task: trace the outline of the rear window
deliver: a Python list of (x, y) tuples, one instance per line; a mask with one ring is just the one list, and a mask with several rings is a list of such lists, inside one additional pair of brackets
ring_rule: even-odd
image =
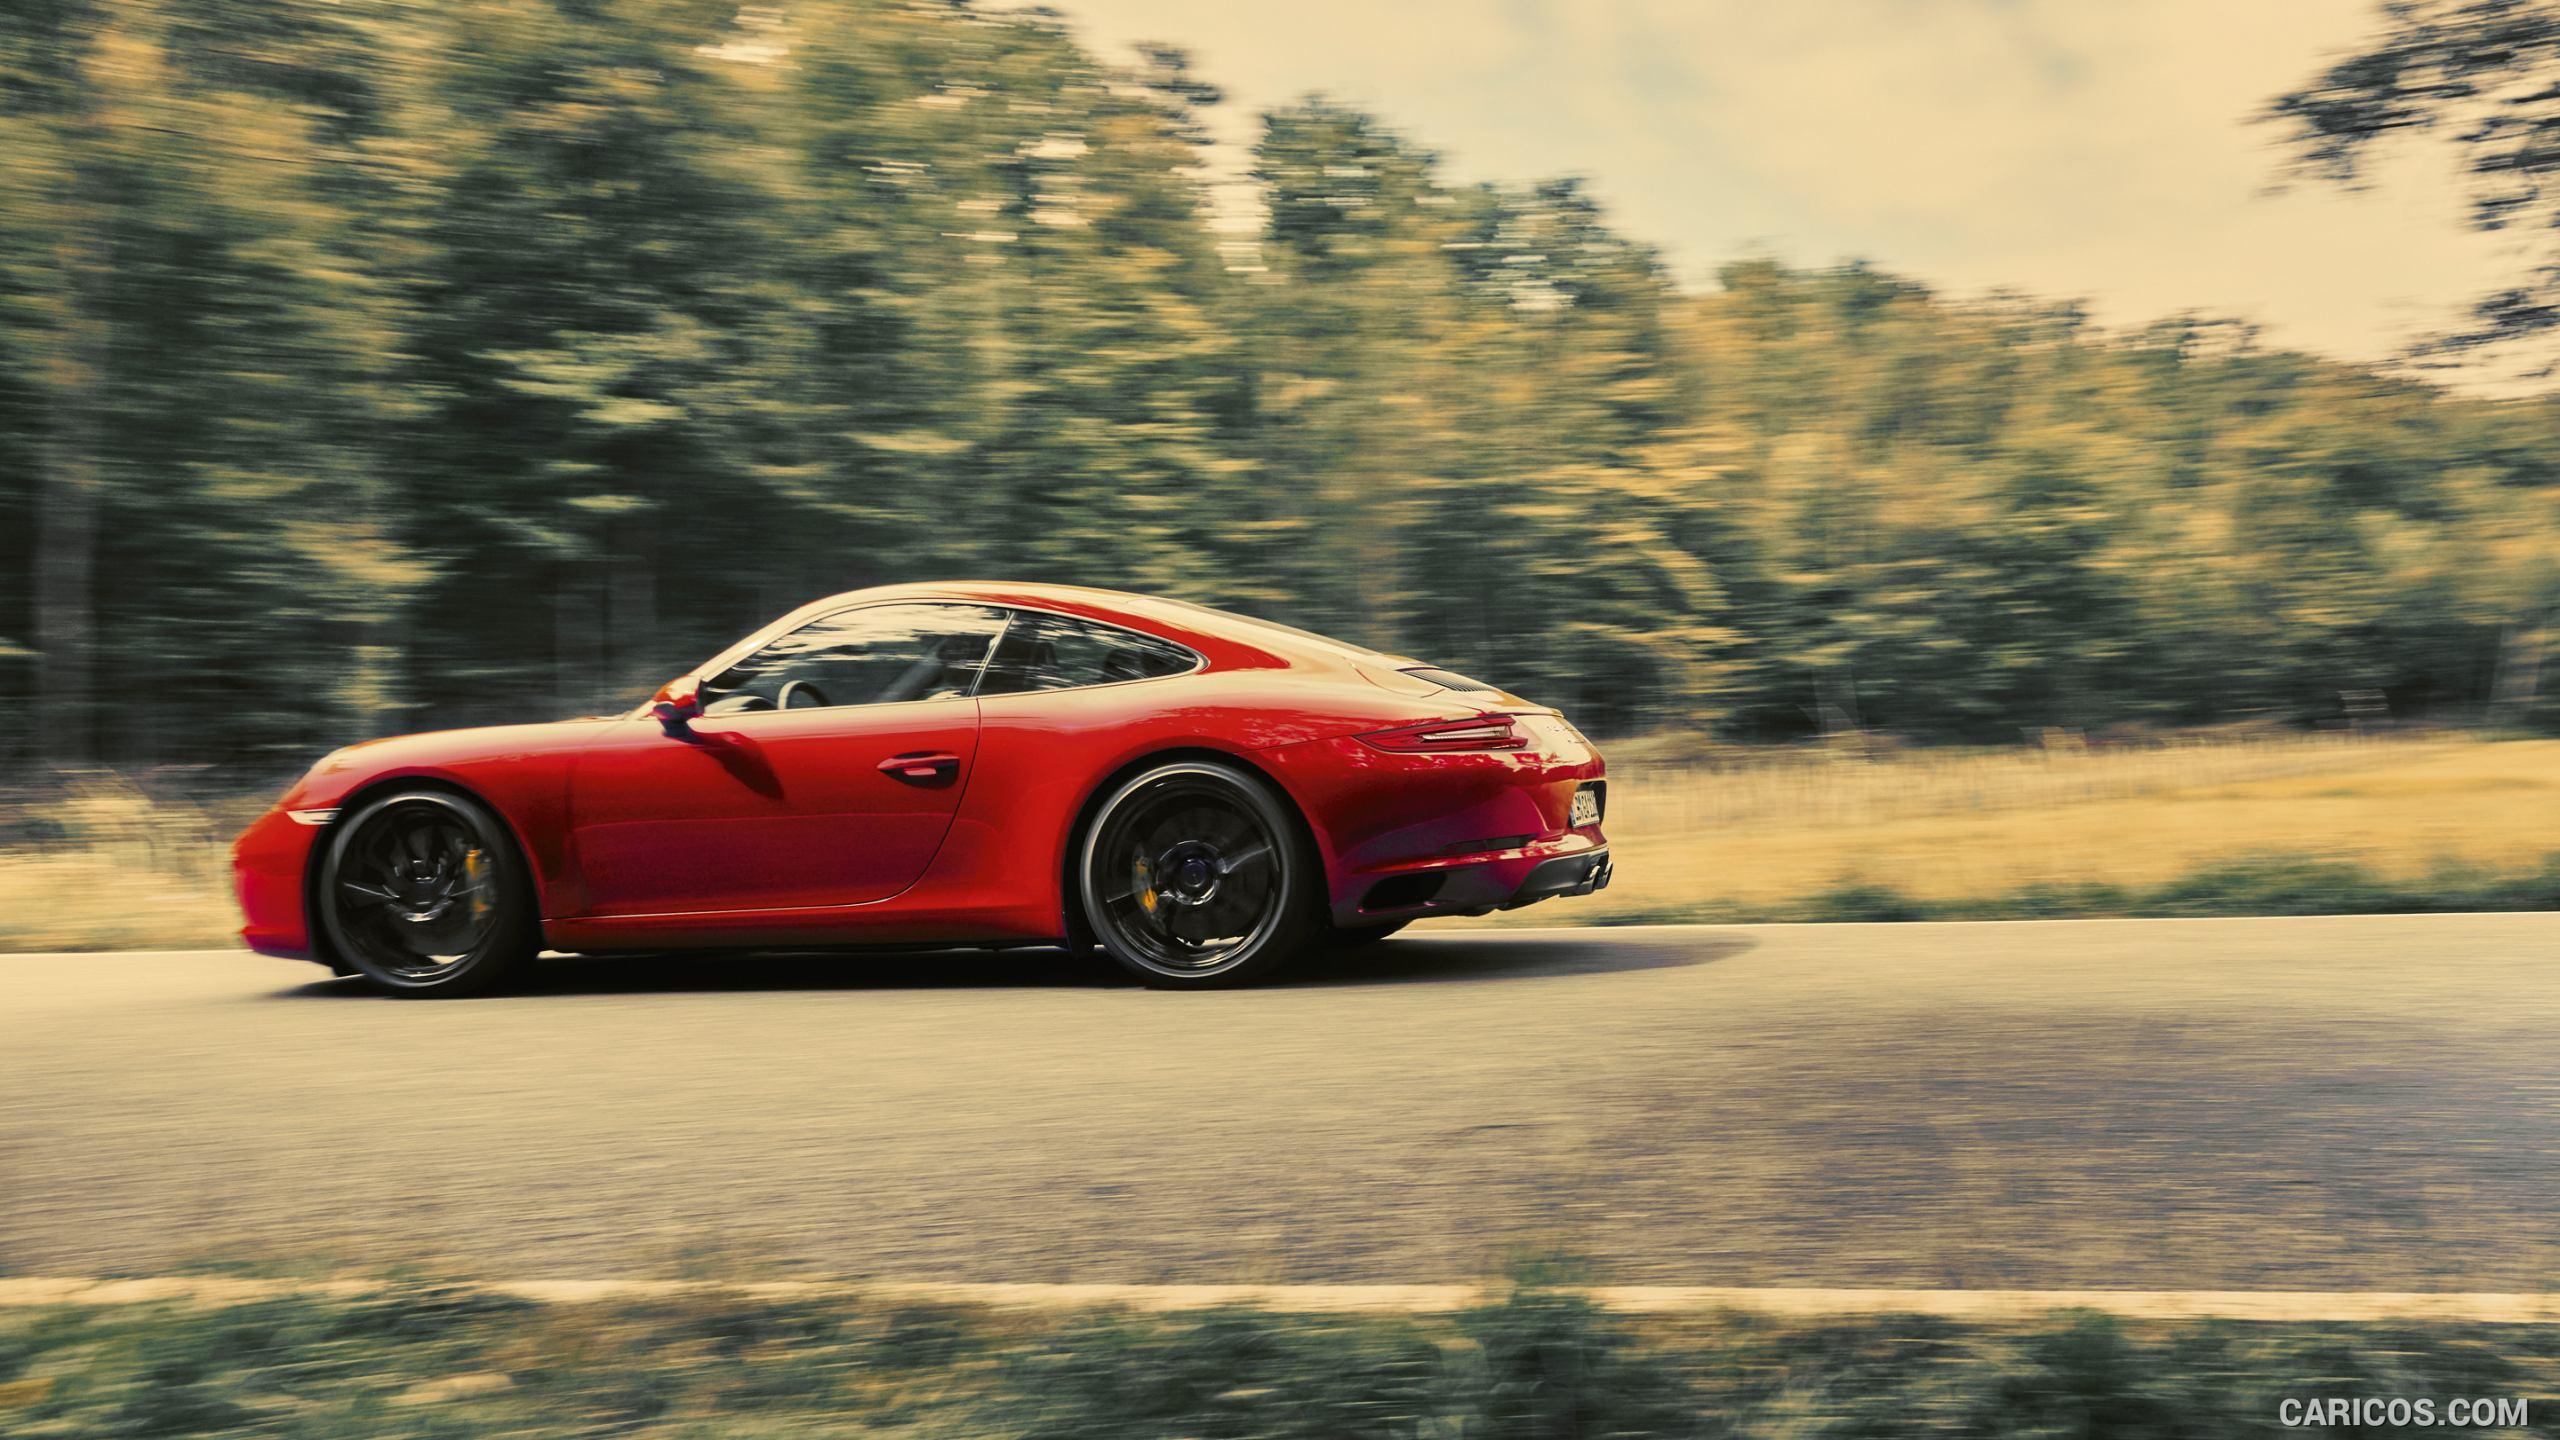
[(1077, 688), (1180, 674), (1198, 667), (1201, 658), (1187, 648), (1155, 637), (1109, 625), (1039, 612), (1016, 611), (975, 693), (986, 696)]

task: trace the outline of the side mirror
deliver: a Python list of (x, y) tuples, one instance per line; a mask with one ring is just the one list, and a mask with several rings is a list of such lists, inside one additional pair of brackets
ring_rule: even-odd
[(672, 736), (688, 734), (690, 722), (703, 713), (698, 680), (688, 675), (670, 681), (660, 688), (652, 698), (649, 711)]

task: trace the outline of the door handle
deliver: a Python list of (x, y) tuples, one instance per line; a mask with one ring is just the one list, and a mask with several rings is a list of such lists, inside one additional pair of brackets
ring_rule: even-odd
[(961, 762), (960, 757), (949, 752), (912, 752), (890, 757), (880, 762), (877, 767), (880, 772), (902, 782), (919, 785), (934, 785), (948, 782), (957, 777)]

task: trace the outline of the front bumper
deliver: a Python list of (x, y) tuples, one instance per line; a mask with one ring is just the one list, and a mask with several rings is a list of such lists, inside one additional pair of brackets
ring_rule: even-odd
[(279, 807), (263, 814), (244, 831), (233, 846), (234, 888), (245, 921), (240, 933), (246, 947), (261, 954), (294, 959), (314, 959), (305, 901), (306, 871), (320, 828)]

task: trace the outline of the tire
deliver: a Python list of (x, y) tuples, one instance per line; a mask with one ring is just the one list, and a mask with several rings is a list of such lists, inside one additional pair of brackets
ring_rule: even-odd
[(337, 958), (383, 993), (406, 998), (447, 998), (489, 993), (524, 970), (540, 947), (532, 887), (506, 828), (483, 805), (443, 790), (409, 788), (367, 800), (329, 832), (314, 900), (315, 915)]
[(1210, 989), (1243, 985), (1266, 977), (1314, 940), (1319, 927), (1320, 880), (1290, 807), (1267, 784), (1236, 766), (1208, 760), (1180, 760), (1153, 766), (1112, 789), (1078, 841), (1076, 874), (1083, 921), (1110, 957), (1148, 986), (1169, 989)]
[(1364, 947), (1383, 940), (1399, 932), (1412, 922), (1411, 918), (1375, 924), (1351, 926), (1327, 926), (1324, 943), (1331, 948), (1350, 949)]

